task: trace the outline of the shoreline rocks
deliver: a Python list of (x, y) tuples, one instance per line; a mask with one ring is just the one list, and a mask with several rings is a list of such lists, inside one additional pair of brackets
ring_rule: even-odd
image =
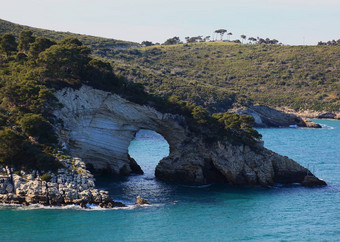
[(140, 205), (149, 205), (150, 203), (145, 199), (139, 196), (138, 197), (137, 195), (135, 204)]
[(290, 108), (286, 107), (278, 107), (277, 109), (281, 111), (289, 114), (293, 114), (299, 116), (303, 118), (310, 119), (329, 119), (340, 120), (340, 111), (329, 112), (321, 111), (314, 111), (310, 110), (296, 111)]
[(255, 127), (295, 127), (293, 126), (312, 128), (320, 128), (322, 126), (312, 121), (307, 118), (300, 117), (300, 116), (293, 113), (289, 113), (262, 105), (252, 105), (250, 106), (237, 106), (232, 109), (228, 110), (230, 112), (237, 113), (241, 115), (246, 114), (253, 116), (255, 121), (254, 124)]
[(27, 174), (21, 170), (20, 174), (12, 174), (13, 182), (11, 180), (8, 169), (1, 168), (3, 173), (6, 169), (7, 176), (0, 176), (0, 202), (4, 203), (21, 204), (25, 205), (34, 204), (39, 204), (49, 206), (62, 206), (72, 204), (76, 204), (86, 208), (86, 204), (102, 204), (102, 207), (115, 206), (115, 205), (124, 206), (113, 201), (108, 191), (95, 189), (95, 180), (93, 176), (85, 167), (85, 163), (78, 158), (74, 158), (72, 159), (59, 160), (64, 166), (64, 168), (58, 170), (57, 174), (50, 173), (50, 179), (46, 181), (42, 180), (40, 175), (37, 171)]

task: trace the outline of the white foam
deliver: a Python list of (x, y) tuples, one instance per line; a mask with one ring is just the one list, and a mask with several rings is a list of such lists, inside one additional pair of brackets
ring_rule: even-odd
[(320, 124), (323, 129), (331, 129), (329, 130), (336, 129), (334, 127), (324, 124)]
[(130, 205), (126, 205), (126, 207), (103, 208), (102, 208), (97, 205), (93, 204), (87, 204), (87, 208), (82, 208), (81, 206), (77, 205), (56, 206), (46, 206), (38, 204), (34, 204), (26, 206), (19, 204), (0, 204), (0, 211), (2, 207), (6, 207), (11, 208), (18, 210), (34, 210), (43, 209), (62, 210), (66, 210), (70, 209), (73, 210), (92, 211), (96, 211), (117, 210), (130, 210), (138, 208), (142, 208), (155, 207), (162, 206), (165, 204), (156, 204), (148, 205), (150, 204), (140, 205), (135, 205), (137, 204)]

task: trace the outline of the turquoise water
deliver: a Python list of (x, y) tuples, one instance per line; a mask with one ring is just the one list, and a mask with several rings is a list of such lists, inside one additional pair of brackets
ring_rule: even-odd
[(166, 241), (313, 241), (340, 241), (340, 121), (316, 120), (323, 125), (325, 129), (259, 129), (265, 142), (265, 146), (281, 154), (286, 155), (315, 170), (315, 174), (328, 182), (329, 186), (322, 188), (306, 188), (296, 185), (266, 188), (256, 187), (230, 188), (219, 185), (199, 186), (189, 186), (173, 183), (167, 183), (155, 180), (153, 173), (157, 162), (169, 153), (167, 143), (160, 137), (150, 135), (150, 132), (141, 132), (131, 144), (129, 151), (130, 155), (135, 158), (145, 172), (143, 176), (134, 176), (121, 180), (99, 179), (97, 184), (102, 188), (109, 189), (114, 198), (129, 204), (133, 204), (137, 195), (141, 195), (154, 205), (147, 207), (136, 207), (132, 205), (126, 209), (108, 210), (80, 210), (76, 208), (62, 209), (27, 209), (8, 207), (0, 207), (0, 241), (40, 240), (61, 241)]

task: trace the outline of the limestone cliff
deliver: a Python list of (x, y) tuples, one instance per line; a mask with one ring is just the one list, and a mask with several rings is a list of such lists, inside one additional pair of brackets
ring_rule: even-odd
[[(255, 151), (244, 145), (235, 146), (226, 142), (216, 141), (208, 144), (201, 136), (190, 132), (183, 117), (178, 115), (163, 114), (148, 106), (142, 106), (128, 101), (114, 94), (94, 89), (83, 85), (79, 90), (68, 88), (55, 92), (56, 96), (63, 107), (54, 112), (57, 118), (61, 119), (63, 124), (58, 129), (60, 139), (70, 151), (72, 155), (80, 157), (86, 162), (92, 164), (96, 170), (107, 170), (116, 175), (127, 175), (133, 172), (140, 172), (140, 168), (128, 155), (128, 147), (137, 132), (141, 129), (150, 129), (159, 133), (168, 141), (170, 148), (170, 155), (159, 162), (155, 174), (160, 179), (202, 184), (218, 182), (241, 185), (271, 185), (277, 182), (281, 183), (302, 182), (309, 171), (291, 159), (279, 155), (260, 146)], [(324, 185), (323, 181), (317, 180), (319, 185)]]
[(295, 126), (313, 128), (321, 128), (320, 125), (308, 119), (292, 113), (289, 113), (262, 105), (252, 105), (247, 107), (243, 106), (235, 107), (227, 111), (234, 112), (240, 114), (246, 114), (250, 115), (254, 117), (256, 127), (288, 127), (292, 125)]

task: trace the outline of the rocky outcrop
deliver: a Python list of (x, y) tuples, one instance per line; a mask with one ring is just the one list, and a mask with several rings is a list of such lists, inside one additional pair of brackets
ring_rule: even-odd
[(147, 200), (139, 196), (137, 196), (135, 204), (140, 205), (145, 205), (148, 204), (146, 205), (150, 204)]
[(307, 119), (333, 119), (340, 120), (340, 111), (327, 112), (321, 111), (314, 111), (310, 110), (296, 111), (287, 107), (280, 107), (278, 109), (286, 113), (293, 114), (301, 117)]
[(177, 115), (167, 114), (163, 114), (148, 106), (142, 106), (128, 101), (117, 95), (91, 88), (92, 87), (84, 86), (78, 90), (74, 90), (69, 88), (56, 92), (55, 95), (64, 107), (54, 112), (57, 118), (62, 120), (63, 126), (58, 129), (59, 137), (66, 148), (68, 148), (73, 156), (80, 157), (86, 162), (92, 164), (97, 171), (103, 170), (115, 175), (128, 175), (131, 173), (142, 173), (141, 169), (135, 161), (128, 156), (128, 146), (140, 129), (148, 129), (153, 130), (159, 133), (166, 139), (170, 146), (170, 149), (185, 139), (187, 132), (185, 128), (180, 124), (184, 122), (183, 117)]
[(245, 106), (239, 106), (229, 110), (228, 111), (240, 114), (246, 114), (250, 115), (254, 117), (255, 123), (254, 123), (256, 127), (290, 127), (294, 126), (314, 128), (321, 128), (320, 125), (310, 120), (303, 118), (291, 113), (286, 113), (282, 111), (271, 108), (267, 106), (261, 105), (255, 105), (251, 106), (243, 107)]
[(170, 148), (169, 156), (161, 160), (155, 169), (155, 175), (160, 179), (185, 182), (197, 184), (205, 184), (213, 182), (226, 183), (236, 185), (271, 185), (277, 182), (281, 183), (302, 182), (307, 173), (311, 174), (308, 170), (289, 158), (281, 156), (262, 147), (260, 142), (255, 149), (244, 145), (233, 145), (225, 141), (207, 141), (198, 134), (190, 132), (183, 117), (178, 115), (163, 114), (148, 106), (142, 106), (128, 101), (116, 95), (84, 86), (77, 90), (67, 88), (57, 92), (56, 96), (63, 107), (55, 111), (55, 115), (62, 120), (64, 125), (58, 127), (59, 138), (70, 151), (72, 155), (80, 157), (86, 162), (92, 164), (96, 170), (107, 170), (116, 175), (127, 175), (136, 171), (136, 163), (131, 160), (128, 155), (128, 147), (137, 132), (141, 129), (150, 129), (159, 133), (168, 141)]
[[(100, 204), (106, 207), (110, 204), (115, 204), (107, 191), (99, 190), (95, 188), (95, 181), (92, 174), (86, 170), (84, 162), (77, 158), (72, 159), (60, 160), (65, 168), (59, 169), (56, 175), (51, 173), (48, 180), (43, 180), (37, 171), (27, 174), (21, 170), (20, 174), (12, 174), (13, 183), (9, 175), (0, 177), (0, 202), (5, 203), (23, 204), (28, 205), (28, 204), (57, 205), (78, 204), (85, 208), (87, 203), (94, 204)], [(4, 172), (9, 173), (8, 169)]]

